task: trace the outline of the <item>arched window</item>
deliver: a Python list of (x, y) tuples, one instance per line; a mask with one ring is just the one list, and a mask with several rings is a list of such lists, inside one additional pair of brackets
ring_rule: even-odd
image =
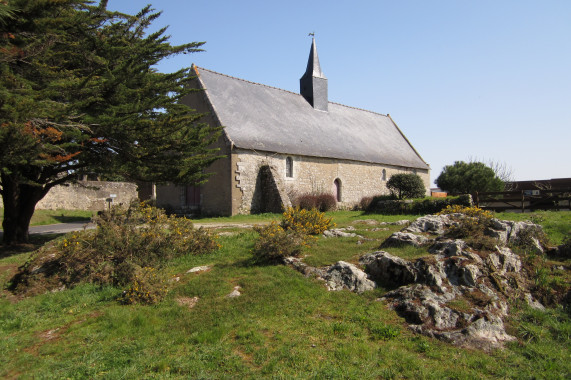
[(339, 202), (341, 202), (342, 198), (341, 181), (338, 177), (337, 179), (335, 179), (333, 186), (334, 196), (336, 197), (336, 201)]
[(383, 169), (382, 172), (382, 181), (386, 181), (387, 180), (386, 175), (386, 169)]
[(286, 160), (286, 177), (290, 177), (289, 178), (293, 177), (293, 160), (291, 157), (287, 157)]

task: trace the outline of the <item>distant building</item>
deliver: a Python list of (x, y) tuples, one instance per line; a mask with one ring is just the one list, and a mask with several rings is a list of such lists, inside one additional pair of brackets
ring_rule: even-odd
[(506, 183), (506, 190), (514, 191), (521, 190), (552, 190), (567, 189), (571, 189), (571, 178), (558, 178), (554, 179), (537, 180), (519, 181), (512, 181)]
[(206, 183), (199, 186), (160, 186), (153, 190), (159, 207), (165, 207), (180, 211), (196, 209), (207, 215), (229, 215), (258, 212), (278, 212), (297, 195), (307, 193), (332, 193), (341, 206), (349, 207), (359, 202), (363, 197), (387, 193), (386, 182), (395, 173), (417, 173), (429, 189), (429, 166), (397, 126), (390, 116), (329, 102), (328, 97), (328, 81), (321, 69), (314, 40), (313, 39), (306, 71), (301, 78), (299, 94), (236, 78), (194, 66), (196, 88), (204, 90), (190, 95), (183, 101), (197, 111), (209, 113), (205, 121), (211, 124), (224, 126), (223, 134), (216, 145), (226, 157), (215, 162), (206, 170), (215, 173)]

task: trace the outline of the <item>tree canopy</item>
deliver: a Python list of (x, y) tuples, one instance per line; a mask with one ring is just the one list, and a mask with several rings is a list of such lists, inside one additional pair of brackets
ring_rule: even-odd
[(426, 189), (422, 180), (417, 174), (405, 173), (400, 173), (394, 175), (388, 180), (386, 185), (388, 189), (400, 199), (407, 198), (415, 198), (424, 197), (426, 194)]
[(201, 51), (202, 41), (172, 46), (164, 28), (150, 34), (148, 27), (161, 15), (148, 6), (135, 15), (130, 15), (109, 11), (104, 0), (96, 6), (85, 0), (12, 0), (0, 12), (0, 188), (4, 204), (4, 242), (26, 241), (29, 222), (36, 204), (53, 186), (77, 180), (84, 173), (120, 175), (133, 180), (198, 184), (208, 178), (203, 169), (219, 157), (217, 151), (209, 147), (219, 136), (219, 129), (200, 122), (202, 116), (179, 101), (192, 91), (190, 68), (183, 68), (173, 73), (159, 73), (154, 66), (162, 60), (174, 55)]
[(497, 175), (493, 169), (481, 162), (471, 162), (467, 163), (463, 161), (457, 161), (452, 165), (445, 166), (442, 172), (434, 182), (443, 190), (451, 193), (462, 194), (477, 192), (500, 191), (504, 190), (504, 183)]

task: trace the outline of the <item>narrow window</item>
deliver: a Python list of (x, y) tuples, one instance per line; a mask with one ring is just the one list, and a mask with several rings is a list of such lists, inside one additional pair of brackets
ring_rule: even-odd
[(382, 181), (386, 181), (387, 180), (386, 177), (386, 169), (383, 169), (382, 172)]
[(336, 197), (337, 202), (341, 202), (341, 180), (337, 178), (338, 179), (335, 179), (333, 188), (334, 192), (334, 196)]
[(289, 178), (293, 177), (293, 161), (291, 157), (287, 157), (286, 160), (286, 177), (290, 177)]

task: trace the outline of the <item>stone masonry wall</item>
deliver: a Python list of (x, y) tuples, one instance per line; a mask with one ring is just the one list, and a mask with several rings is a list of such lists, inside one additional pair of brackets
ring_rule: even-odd
[[(240, 204), (236, 208), (237, 213), (249, 213), (253, 203), (258, 173), (262, 166), (268, 165), (276, 177), (275, 180), (279, 190), (288, 194), (292, 198), (303, 193), (329, 193), (334, 194), (334, 180), (339, 179), (341, 183), (341, 197), (340, 208), (350, 208), (357, 204), (363, 197), (390, 193), (385, 184), (391, 176), (398, 173), (410, 173), (414, 172), (413, 168), (408, 168), (343, 160), (290, 155), (242, 150), (236, 150), (237, 163), (235, 169), (235, 186), (241, 191), (242, 197)], [(421, 177), (428, 191), (430, 182), (429, 171), (416, 169), (416, 173)], [(293, 157), (293, 178), (286, 177), (286, 157)], [(385, 170), (385, 176), (383, 181), (383, 170)]]
[[(113, 199), (112, 205), (122, 204), (127, 205), (133, 200), (137, 200), (137, 187), (135, 183), (119, 182), (93, 181), (83, 181), (67, 186), (56, 186), (50, 190), (46, 196), (37, 204), (36, 209), (57, 209), (80, 210), (89, 210), (98, 211), (106, 209), (108, 205), (107, 201), (108, 197)], [(3, 207), (2, 201), (0, 197), (0, 207)]]

